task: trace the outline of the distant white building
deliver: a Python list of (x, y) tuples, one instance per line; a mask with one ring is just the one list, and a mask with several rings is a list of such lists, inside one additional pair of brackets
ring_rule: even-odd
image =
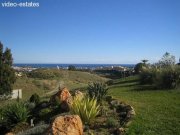
[(17, 89), (12, 91), (12, 95), (11, 99), (17, 99), (19, 97), (21, 100), (22, 96), (22, 90), (21, 89)]

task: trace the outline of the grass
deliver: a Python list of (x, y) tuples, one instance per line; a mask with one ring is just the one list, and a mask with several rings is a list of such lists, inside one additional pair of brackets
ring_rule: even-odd
[(148, 90), (148, 88), (143, 90), (142, 89), (138, 90), (139, 86), (136, 77), (131, 77), (124, 80), (124, 79), (115, 80), (115, 85), (111, 86), (109, 94), (110, 94), (119, 99), (126, 102), (126, 103), (130, 104), (134, 107), (136, 112), (136, 116), (129, 128), (127, 134), (132, 135), (176, 135), (180, 134), (180, 89), (174, 90)]
[[(49, 100), (49, 97), (54, 93), (51, 93), (51, 91), (57, 90), (60, 84), (62, 84), (62, 86), (66, 86), (69, 90), (80, 89), (86, 87), (87, 87), (88, 83), (91, 82), (97, 81), (98, 82), (103, 82), (107, 80), (107, 79), (104, 78), (97, 75), (86, 72), (76, 71), (63, 70), (51, 69), (42, 69), (46, 71), (44, 72), (48, 72), (50, 71), (55, 73), (58, 74), (59, 77), (55, 77), (50, 79), (45, 79), (31, 78), (25, 77), (27, 76), (19, 77), (17, 78), (15, 83), (13, 87), (13, 89), (22, 89), (22, 100), (28, 100), (32, 94), (36, 93), (44, 100)], [(15, 102), (16, 100), (7, 100), (5, 101), (0, 101), (0, 109), (2, 105), (3, 106), (7, 105), (7, 104)], [(45, 93), (50, 93), (49, 92), (52, 94), (47, 94)]]
[[(113, 85), (110, 86), (109, 94), (118, 99), (127, 103), (131, 105), (135, 108), (136, 114), (134, 119), (127, 132), (128, 135), (180, 135), (180, 88), (175, 90), (153, 90), (149, 85), (141, 87), (138, 82), (138, 77), (129, 77), (124, 79), (117, 79), (113, 80)], [(75, 71), (69, 71), (60, 71), (62, 75), (60, 78), (55, 78), (57, 84), (59, 81), (64, 82), (64, 85), (68, 87), (70, 90), (82, 87), (86, 87), (89, 82), (99, 81), (103, 81), (108, 80), (103, 78), (96, 75), (85, 72)], [(37, 81), (47, 82), (49, 80), (38, 80), (34, 81), (34, 78), (19, 78), (13, 88), (23, 89), (23, 100), (28, 99), (32, 94), (36, 92), (41, 96), (43, 96), (44, 92), (41, 88), (36, 85)], [(0, 103), (1, 107), (8, 102), (1, 101)], [(57, 85), (54, 80), (51, 79), (52, 82), (49, 84)], [(8, 101), (9, 102), (13, 102), (16, 100)]]

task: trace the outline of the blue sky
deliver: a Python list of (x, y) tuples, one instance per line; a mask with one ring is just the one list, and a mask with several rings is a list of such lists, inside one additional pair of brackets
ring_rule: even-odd
[[(166, 51), (175, 56), (178, 62), (180, 55), (180, 0), (9, 0), (15, 2), (22, 2), (26, 1), (39, 2), (40, 7), (36, 8), (6, 8), (0, 7), (0, 40), (6, 47), (11, 48), (15, 63), (108, 63), (119, 64), (136, 63), (143, 59), (147, 59), (152, 63), (158, 61)], [(1, 0), (0, 3), (5, 2), (5, 0)]]

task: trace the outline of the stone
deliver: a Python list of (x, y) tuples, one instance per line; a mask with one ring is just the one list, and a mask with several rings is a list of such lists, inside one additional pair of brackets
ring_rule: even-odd
[(69, 91), (65, 86), (63, 89), (61, 89), (55, 94), (50, 98), (50, 102), (52, 103), (56, 102), (57, 98), (60, 102), (66, 101), (64, 102), (71, 102), (69, 100), (71, 99), (71, 95)]
[(82, 91), (76, 90), (75, 93), (75, 97), (81, 99), (84, 97), (84, 93), (80, 92)]
[(117, 135), (123, 135), (125, 133), (125, 129), (121, 127), (122, 128), (118, 128), (117, 131)]
[(66, 115), (64, 116), (60, 116), (55, 118), (55, 119), (52, 123), (48, 130), (47, 134), (45, 135), (83, 135), (83, 125), (81, 120), (79, 116), (77, 115)]
[(115, 99), (110, 102), (110, 103), (112, 107), (117, 107), (119, 104), (119, 100)]
[(60, 108), (62, 112), (69, 112), (70, 110), (70, 104), (68, 102), (64, 101), (60, 103)]
[(136, 114), (134, 109), (131, 105), (131, 109), (127, 112), (127, 118), (131, 118)]
[(61, 103), (63, 101), (68, 101), (69, 98), (71, 98), (71, 95), (68, 89), (66, 87), (62, 89), (59, 94), (60, 99)]
[(4, 135), (15, 135), (11, 132), (7, 133)]

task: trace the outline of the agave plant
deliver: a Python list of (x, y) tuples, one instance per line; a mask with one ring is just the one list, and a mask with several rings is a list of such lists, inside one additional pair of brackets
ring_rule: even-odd
[(27, 118), (31, 115), (29, 115), (29, 110), (27, 109), (25, 104), (23, 103), (15, 103), (11, 105), (9, 105), (5, 108), (4, 115), (4, 116), (8, 123), (9, 124), (12, 126), (13, 126), (18, 123), (21, 122), (26, 122)]
[(89, 84), (88, 89), (88, 94), (90, 98), (94, 98), (94, 96), (97, 100), (97, 101), (101, 103), (102, 99), (104, 99), (107, 94), (108, 90), (107, 86), (105, 84), (101, 83), (96, 83), (96, 82), (92, 84)]
[(71, 112), (74, 114), (76, 114), (80, 116), (84, 124), (90, 124), (95, 118), (99, 113), (100, 109), (98, 103), (97, 105), (97, 100), (94, 98), (90, 99), (89, 97), (85, 97), (81, 99), (76, 97), (73, 100), (73, 102), (71, 106)]

